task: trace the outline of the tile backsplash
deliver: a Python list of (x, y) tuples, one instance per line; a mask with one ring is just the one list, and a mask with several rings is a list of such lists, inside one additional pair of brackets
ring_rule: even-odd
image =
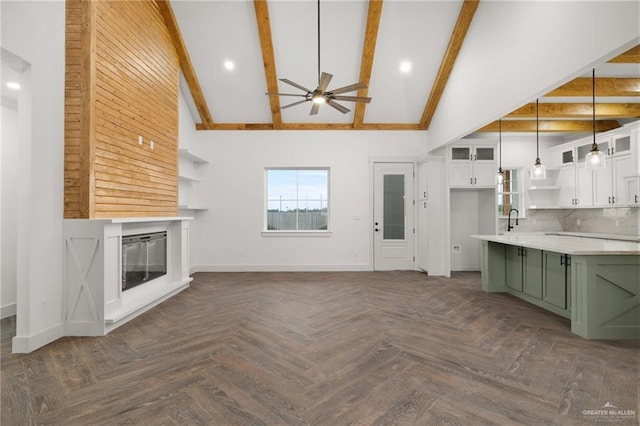
[[(512, 230), (518, 232), (577, 232), (635, 236), (640, 237), (640, 208), (595, 208), (593, 209), (569, 209), (529, 210), (527, 219), (519, 220), (519, 225)], [(499, 233), (506, 232), (507, 219), (499, 219)], [(515, 222), (512, 217), (512, 224)]]

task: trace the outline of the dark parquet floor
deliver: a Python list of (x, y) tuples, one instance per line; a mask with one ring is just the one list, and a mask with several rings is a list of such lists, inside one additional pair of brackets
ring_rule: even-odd
[[(479, 273), (456, 273), (451, 279), (431, 277), (415, 272), (355, 272), (351, 273), (198, 273), (190, 288), (102, 338), (63, 338), (30, 354), (10, 354), (11, 337), (15, 332), (15, 318), (2, 320), (1, 417), (2, 426), (40, 424), (75, 425), (441, 425), (637, 424), (640, 343), (636, 341), (590, 341), (571, 334), (569, 321), (507, 295), (482, 292)], [(618, 408), (615, 413), (600, 408), (608, 403)]]

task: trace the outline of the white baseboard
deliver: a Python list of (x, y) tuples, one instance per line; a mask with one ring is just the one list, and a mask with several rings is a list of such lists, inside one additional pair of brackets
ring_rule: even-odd
[(16, 315), (17, 310), (17, 306), (16, 302), (14, 302), (1, 306), (0, 309), (0, 319), (3, 319), (11, 316)]
[(202, 272), (352, 272), (373, 271), (372, 265), (366, 264), (338, 264), (336, 265), (196, 265), (191, 268), (191, 273)]
[(64, 325), (60, 323), (38, 333), (30, 336), (15, 336), (12, 341), (12, 353), (29, 353), (64, 336)]

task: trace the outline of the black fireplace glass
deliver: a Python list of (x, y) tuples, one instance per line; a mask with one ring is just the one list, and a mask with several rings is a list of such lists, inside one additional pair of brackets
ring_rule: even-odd
[(167, 231), (143, 234), (127, 235), (122, 237), (122, 291), (127, 290), (150, 281), (161, 276), (166, 275), (167, 271)]

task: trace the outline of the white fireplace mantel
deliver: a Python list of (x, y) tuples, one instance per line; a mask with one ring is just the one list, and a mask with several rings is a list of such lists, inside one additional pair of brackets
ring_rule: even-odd
[[(188, 287), (192, 279), (189, 275), (189, 221), (192, 217), (164, 217), (144, 218), (83, 219), (64, 219), (63, 229), (64, 241), (64, 289), (65, 293), (63, 297), (64, 335), (71, 336), (102, 336)], [(167, 231), (167, 274), (128, 290), (122, 292), (122, 236), (157, 231)]]

